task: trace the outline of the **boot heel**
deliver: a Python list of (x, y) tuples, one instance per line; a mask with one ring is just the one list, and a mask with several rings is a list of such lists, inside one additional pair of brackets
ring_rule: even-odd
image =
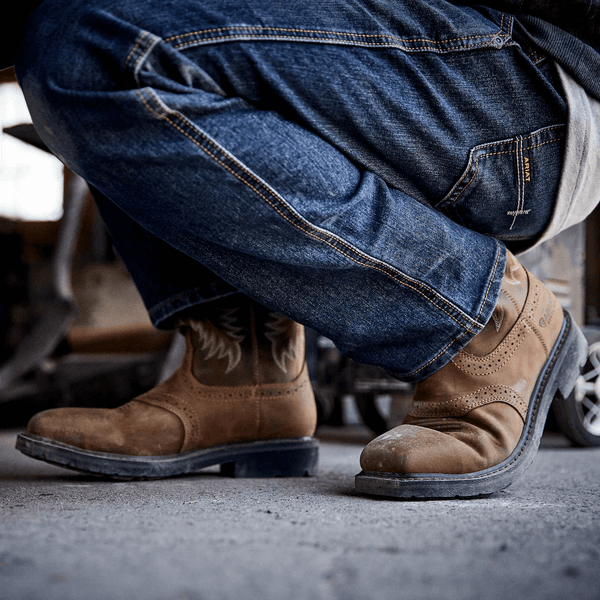
[(293, 477), (314, 476), (317, 470), (318, 456), (318, 442), (312, 439), (305, 442), (297, 442), (269, 444), (262, 448), (258, 447), (238, 456), (234, 461), (221, 464), (221, 474), (232, 477), (258, 478), (275, 477)]
[(564, 352), (565, 358), (561, 367), (561, 376), (558, 383), (558, 394), (564, 399), (568, 398), (572, 391), (576, 383), (587, 360), (588, 352), (588, 345), (587, 340), (579, 327), (573, 321), (569, 313), (568, 317), (571, 321), (572, 330), (569, 337), (568, 346)]

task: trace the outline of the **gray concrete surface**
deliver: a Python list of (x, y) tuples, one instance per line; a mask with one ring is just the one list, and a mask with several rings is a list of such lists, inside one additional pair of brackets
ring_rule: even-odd
[(570, 448), (559, 438), (547, 438), (527, 476), (505, 491), (487, 499), (463, 501), (410, 502), (379, 500), (355, 495), (353, 482), (363, 441), (360, 436), (322, 443), (320, 475), (310, 479), (231, 480), (210, 472), (172, 480), (116, 483), (93, 479), (28, 459), (12, 449), (17, 431), (0, 431), (0, 599), (95, 600), (305, 599), (514, 599), (600, 599), (600, 451)]

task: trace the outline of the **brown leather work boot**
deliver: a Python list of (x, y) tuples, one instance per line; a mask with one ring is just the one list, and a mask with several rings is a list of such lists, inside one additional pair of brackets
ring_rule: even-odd
[(300, 325), (248, 299), (241, 301), (237, 298), (202, 306), (202, 317), (181, 324), (186, 340), (186, 351), (180, 368), (168, 379), (150, 391), (115, 409), (60, 408), (41, 412), (30, 420), (27, 433), (18, 437), (17, 448), (29, 456), (84, 472), (123, 478), (158, 478), (190, 473), (211, 465), (221, 464), (221, 471), (231, 475), (253, 477), (313, 475), (316, 470), (319, 443), (311, 437), (316, 427), (316, 406), (304, 358), (304, 333)]
[(440, 371), (416, 385), (413, 406), (404, 424), (378, 437), (367, 445), (361, 456), (361, 472), (356, 478), (357, 490), (364, 493), (399, 497), (432, 498), (469, 497), (489, 494), (507, 487), (530, 465), (537, 450), (548, 410), (555, 396), (568, 397), (585, 361), (587, 342), (577, 326), (563, 310), (550, 290), (522, 267), (509, 252), (500, 296), (491, 319), (484, 329)]

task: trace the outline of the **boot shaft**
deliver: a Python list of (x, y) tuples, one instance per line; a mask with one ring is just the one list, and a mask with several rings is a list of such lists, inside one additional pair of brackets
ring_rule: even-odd
[(246, 297), (237, 296), (204, 305), (201, 311), (183, 323), (184, 334), (191, 344), (193, 352), (192, 371), (196, 379), (204, 385), (221, 386), (242, 386), (289, 382), (294, 380), (302, 370), (304, 359), (304, 335), (302, 326)]
[(446, 366), (429, 378), (417, 384), (412, 408), (407, 418), (406, 423), (423, 424), (422, 419), (464, 416), (472, 410), (496, 402), (508, 403), (524, 418), (530, 398), (536, 384), (538, 374), (546, 361), (562, 327), (563, 310), (550, 290), (522, 267), (512, 255), (508, 253), (505, 274), (502, 284), (501, 293), (492, 317), (484, 329)]

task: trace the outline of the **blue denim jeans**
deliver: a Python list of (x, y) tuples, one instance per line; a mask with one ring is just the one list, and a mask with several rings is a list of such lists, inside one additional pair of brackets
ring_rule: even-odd
[(536, 240), (550, 219), (559, 180), (567, 110), (551, 63), (528, 42), (526, 34), (513, 17), (486, 9), (458, 7), (441, 0), (247, 0), (47, 0), (32, 14), (16, 68), (38, 133), (61, 160), (93, 185), (103, 216), (157, 326), (167, 326), (181, 310), (240, 291), (331, 338), (342, 352), (360, 362), (378, 365), (403, 380), (420, 380), (442, 367), (486, 325), (496, 303), (504, 270), (506, 246), (517, 251)]

